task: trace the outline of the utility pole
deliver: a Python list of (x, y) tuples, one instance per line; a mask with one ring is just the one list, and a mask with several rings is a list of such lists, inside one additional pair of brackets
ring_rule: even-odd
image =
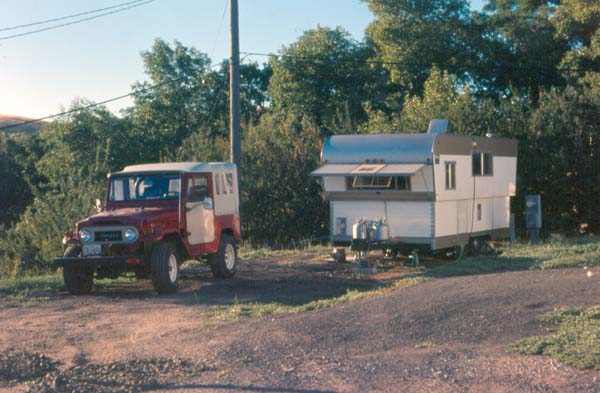
[(238, 173), (238, 191), (241, 200), (241, 178), (242, 174), (241, 151), (240, 120), (240, 100), (239, 41), (238, 8), (238, 0), (229, 0), (230, 10), (230, 33), (231, 38), (230, 73), (230, 161), (236, 164)]

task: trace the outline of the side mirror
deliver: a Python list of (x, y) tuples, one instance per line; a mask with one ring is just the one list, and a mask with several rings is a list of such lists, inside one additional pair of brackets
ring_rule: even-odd
[(205, 197), (203, 202), (204, 204), (204, 208), (207, 209), (213, 209), (213, 199), (210, 197)]
[(102, 201), (100, 199), (96, 199), (95, 203), (97, 212), (99, 213), (103, 211)]

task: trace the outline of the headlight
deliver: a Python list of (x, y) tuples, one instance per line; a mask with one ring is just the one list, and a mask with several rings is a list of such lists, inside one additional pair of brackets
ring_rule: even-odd
[(85, 229), (83, 229), (78, 232), (79, 240), (84, 243), (88, 242), (92, 240), (92, 236), (91, 232)]
[(132, 228), (129, 228), (125, 230), (123, 235), (125, 240), (128, 241), (135, 241), (138, 237), (138, 235), (137, 230), (136, 230)]

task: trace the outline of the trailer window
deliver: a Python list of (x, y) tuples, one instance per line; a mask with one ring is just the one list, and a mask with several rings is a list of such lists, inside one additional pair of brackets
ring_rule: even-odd
[(362, 189), (377, 190), (410, 190), (410, 177), (406, 176), (351, 176), (346, 178), (346, 186), (347, 190), (358, 190)]
[(472, 170), (473, 176), (493, 176), (493, 154), (490, 152), (474, 152), (472, 155)]
[(455, 176), (456, 168), (456, 164), (453, 162), (445, 162), (445, 179), (446, 189), (449, 190), (455, 190), (456, 188), (456, 174)]

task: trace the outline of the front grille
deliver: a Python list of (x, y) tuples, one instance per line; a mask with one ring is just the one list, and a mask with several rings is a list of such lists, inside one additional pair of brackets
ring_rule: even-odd
[(94, 235), (94, 241), (99, 242), (110, 242), (121, 241), (122, 239), (122, 232), (120, 231), (96, 231)]

